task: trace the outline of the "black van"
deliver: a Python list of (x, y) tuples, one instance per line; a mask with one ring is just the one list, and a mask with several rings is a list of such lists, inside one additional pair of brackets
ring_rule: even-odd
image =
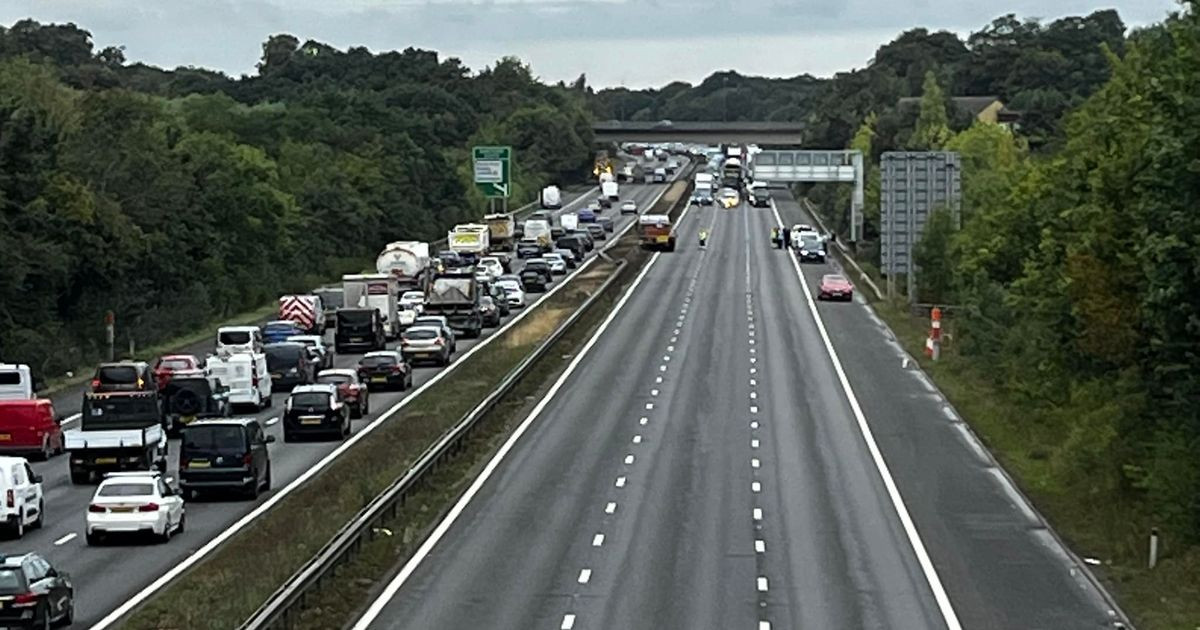
[(222, 419), (198, 420), (181, 429), (181, 442), (179, 454), (179, 486), (186, 500), (192, 500), (198, 492), (214, 490), (235, 490), (252, 499), (257, 498), (260, 491), (270, 490), (271, 484), (271, 468), (267, 444), (275, 442), (274, 436), (266, 435), (256, 418), (226, 418)]
[(339, 354), (352, 350), (360, 350), (367, 351), (384, 349), (386, 342), (383, 324), (378, 310), (371, 308), (340, 308), (336, 312), (335, 351)]

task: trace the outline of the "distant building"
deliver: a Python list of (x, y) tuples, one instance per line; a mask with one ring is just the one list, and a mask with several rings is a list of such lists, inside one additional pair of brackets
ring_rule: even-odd
[[(1013, 130), (1017, 129), (1020, 118), (1020, 113), (1006, 108), (1003, 102), (996, 96), (958, 96), (950, 98), (951, 103), (961, 111), (969, 114), (979, 121), (1001, 125)], [(898, 105), (899, 109), (919, 108), (921, 97), (906, 97), (900, 99)]]

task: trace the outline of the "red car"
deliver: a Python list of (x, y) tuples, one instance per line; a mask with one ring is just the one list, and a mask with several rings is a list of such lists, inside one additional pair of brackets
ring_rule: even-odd
[(201, 361), (195, 355), (164, 355), (155, 362), (153, 369), (159, 385), (160, 389), (164, 388), (171, 378), (176, 372), (202, 370), (203, 368)]
[(818, 297), (819, 300), (838, 300), (851, 301), (853, 296), (853, 286), (844, 276), (836, 274), (827, 274), (822, 277)]
[(337, 386), (342, 402), (351, 407), (351, 418), (360, 418), (369, 412), (369, 391), (367, 385), (361, 381), (356, 370), (352, 369), (326, 369), (317, 374), (316, 384), (332, 384)]

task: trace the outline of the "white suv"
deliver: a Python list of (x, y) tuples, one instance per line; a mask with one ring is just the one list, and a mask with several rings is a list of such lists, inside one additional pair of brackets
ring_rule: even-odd
[(0, 460), (0, 518), (8, 532), (17, 538), (22, 538), (27, 528), (38, 528), (42, 526), (44, 502), (42, 483), (42, 478), (34, 472), (24, 457), (2, 456)]

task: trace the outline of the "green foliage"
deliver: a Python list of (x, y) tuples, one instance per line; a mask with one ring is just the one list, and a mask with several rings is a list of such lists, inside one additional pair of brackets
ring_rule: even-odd
[(0, 269), (0, 357), (30, 364), (42, 375), (53, 376), (100, 357), (105, 310), (116, 313), (118, 347), (131, 339), (141, 348), (268, 302), (283, 292), (305, 290), (364, 264), (384, 243), (403, 238), (438, 240), (454, 223), (479, 216), (484, 207), (470, 183), (469, 146), (478, 139), (515, 146), (520, 201), (548, 180), (567, 184), (589, 176), (592, 136), (583, 92), (540, 84), (520, 61), (506, 58), (474, 77), (456, 60), (440, 61), (434, 52), (414, 50), (373, 55), (360, 48), (342, 52), (320, 43), (277, 34), (264, 43), (259, 75), (236, 80), (201, 69), (162, 70), (125, 62), (119, 47), (93, 52), (90, 33), (72, 25), (45, 26), (26, 20), (0, 31), (0, 246), (6, 254)]
[(907, 149), (921, 151), (933, 151), (942, 149), (948, 142), (952, 135), (949, 125), (949, 119), (946, 112), (945, 97), (938, 83), (934, 71), (926, 71), (920, 105), (920, 112), (915, 129), (908, 143)]
[(921, 301), (935, 303), (953, 302), (952, 287), (956, 263), (951, 243), (955, 230), (955, 220), (951, 212), (943, 207), (939, 207), (930, 214), (926, 221), (923, 234), (913, 248), (913, 258), (918, 270), (917, 278)]

